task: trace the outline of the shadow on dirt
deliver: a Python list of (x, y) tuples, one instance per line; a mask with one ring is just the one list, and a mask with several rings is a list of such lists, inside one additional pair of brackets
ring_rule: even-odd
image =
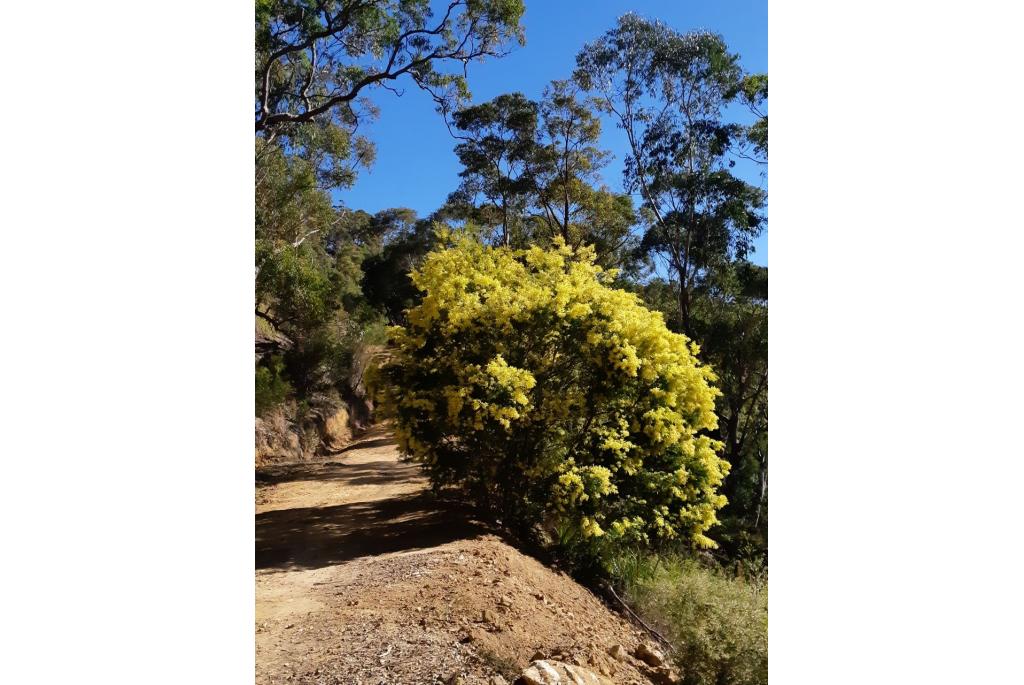
[(366, 439), (349, 445), (330, 454), (334, 455), (340, 455), (355, 450), (381, 447), (398, 444), (395, 439), (388, 437), (389, 438)]
[(486, 527), (473, 520), (469, 511), (455, 503), (440, 501), (427, 492), (381, 500), (365, 501), (318, 508), (302, 508), (271, 511), (256, 515), (256, 569), (320, 568), (365, 556), (432, 547), (462, 539), (473, 538), (488, 532)]
[(470, 509), (457, 500), (436, 497), (427, 487), (423, 472), (418, 465), (397, 459), (397, 451), (388, 448), (396, 443), (385, 427), (376, 427), (364, 434), (361, 440), (328, 457), (329, 461), (289, 463), (266, 467), (255, 474), (258, 488), (296, 481), (325, 484), (329, 491), (357, 493), (358, 501), (343, 501), (336, 505), (299, 507), (264, 511), (255, 515), (255, 569), (311, 569), (342, 563), (356, 558), (409, 550), (428, 548), (462, 539), (473, 538), (493, 531), (476, 519)]
[(288, 464), (266, 467), (256, 473), (256, 483), (260, 485), (272, 485), (296, 480), (309, 481), (337, 481), (340, 486), (349, 485), (379, 485), (406, 482), (423, 474), (416, 464), (382, 460), (352, 464), (346, 464), (335, 462)]

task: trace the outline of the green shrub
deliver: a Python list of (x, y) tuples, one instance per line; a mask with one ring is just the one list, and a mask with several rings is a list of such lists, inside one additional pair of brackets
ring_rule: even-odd
[(329, 321), (340, 305), (345, 286), (341, 274), (332, 268), (328, 257), (310, 244), (304, 244), (298, 248), (276, 249), (271, 244), (257, 240), (256, 250), (258, 271), (256, 282), (257, 301), (269, 304), (274, 313), (275, 319), (286, 324), (282, 332), (292, 337), (299, 333), (311, 330)]
[(620, 555), (611, 564), (613, 574), (626, 593), (627, 600), (645, 619), (658, 627), (674, 646), (673, 656), (686, 685), (762, 685), (767, 682), (768, 644), (767, 581), (765, 576), (740, 578), (730, 576), (720, 570), (702, 566), (694, 560), (675, 555), (657, 556), (636, 553)]
[(463, 237), (446, 249), (432, 251), (411, 278), (424, 297), (408, 314), (409, 326), (392, 328), (393, 358), (381, 371), (384, 404), (397, 419), (396, 433), (402, 450), (424, 465), (436, 486), (461, 485), (480, 503), (495, 507), (505, 521), (526, 524), (544, 523), (548, 532), (592, 558), (619, 544), (679, 540), (705, 547), (715, 546), (703, 533), (717, 521), (715, 514), (726, 500), (715, 491), (729, 466), (715, 454), (720, 446), (705, 433), (715, 427), (713, 373), (696, 359), (697, 347), (685, 337), (668, 331), (661, 315), (644, 308), (636, 296), (608, 285), (615, 275), (596, 266), (590, 249), (575, 254), (563, 245), (555, 250), (492, 248)]
[(292, 394), (292, 387), (283, 376), (284, 364), (279, 356), (274, 356), (264, 365), (257, 365), (255, 375), (255, 410), (257, 416), (261, 416), (274, 407), (285, 401)]

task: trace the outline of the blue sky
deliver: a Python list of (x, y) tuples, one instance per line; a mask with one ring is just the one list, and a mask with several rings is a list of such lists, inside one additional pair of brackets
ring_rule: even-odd
[[(740, 54), (743, 67), (752, 72), (767, 72), (767, 0), (526, 0), (526, 46), (514, 48), (510, 56), (470, 65), (469, 80), (474, 102), (482, 102), (503, 93), (519, 91), (536, 100), (551, 80), (570, 77), (578, 49), (613, 26), (618, 16), (630, 11), (662, 20), (678, 30), (705, 29), (722, 34), (731, 50)], [(458, 185), (460, 167), (453, 151), (454, 143), (430, 99), (408, 82), (401, 84), (405, 94), (400, 98), (386, 92), (375, 93), (373, 98), (380, 108), (380, 117), (371, 125), (369, 134), (377, 147), (377, 161), (369, 171), (363, 170), (354, 187), (336, 194), (336, 200), (352, 208), (373, 212), (390, 207), (410, 207), (423, 217), (435, 210)], [(615, 159), (604, 170), (604, 180), (612, 190), (621, 190), (621, 161), (626, 148), (620, 132), (605, 124), (601, 144), (615, 154)], [(736, 167), (745, 180), (766, 188), (767, 181), (752, 163)], [(755, 243), (756, 251), (751, 257), (755, 263), (767, 265), (767, 229)]]

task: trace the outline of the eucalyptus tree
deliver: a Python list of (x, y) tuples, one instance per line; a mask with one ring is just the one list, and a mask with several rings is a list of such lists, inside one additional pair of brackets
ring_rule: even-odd
[[(378, 113), (369, 96), (376, 91), (399, 92), (396, 86), (405, 80), (427, 91), (444, 107), (451, 107), (469, 96), (466, 78), (468, 63), (504, 53), (510, 42), (525, 40), (520, 22), (524, 9), (522, 0), (451, 0), (435, 13), (430, 0), (257, 0), (255, 16), (255, 98), (257, 237), (274, 243), (274, 249), (297, 248), (308, 239), (331, 230), (329, 223), (311, 220), (322, 212), (297, 212), (290, 223), (277, 223), (282, 188), (299, 195), (300, 199), (320, 206), (324, 201), (312, 197), (319, 191), (352, 186), (358, 169), (373, 163), (375, 147), (359, 128)], [(289, 168), (292, 179), (275, 189), (271, 183), (281, 180), (281, 164)]]
[(768, 79), (767, 74), (752, 74), (745, 76), (741, 84), (740, 99), (755, 117), (754, 122), (746, 130), (746, 141), (749, 145), (750, 154), (740, 153), (743, 156), (762, 165), (767, 165), (768, 143), (768, 116), (766, 112), (766, 107), (768, 95)]
[(467, 95), (466, 70), (468, 63), (502, 54), (510, 41), (524, 42), (524, 32), (519, 23), (525, 8), (521, 0), (453, 0), (435, 15), (430, 0), (256, 0), (255, 132), (269, 142), (283, 137), (291, 147), (319, 156), (319, 167), (327, 184), (351, 183), (352, 168), (371, 153), (369, 141), (356, 133), (361, 123), (376, 113), (367, 96), (374, 90), (394, 90), (402, 80), (411, 82), (448, 106)]
[(522, 237), (527, 206), (536, 186), (535, 173), (537, 150), (536, 136), (538, 121), (538, 106), (520, 93), (501, 94), (490, 101), (456, 110), (451, 117), (458, 132), (452, 134), (458, 141), (454, 150), (463, 167), (460, 173), (462, 181), (458, 189), (450, 196), (448, 212), (458, 218), (464, 218), (484, 227), (492, 227), (497, 233), (496, 240), (506, 246), (511, 244), (513, 235)]
[(768, 82), (743, 73), (738, 56), (729, 52), (721, 36), (705, 32), (680, 33), (659, 22), (628, 14), (620, 18), (616, 26), (577, 54), (576, 82), (595, 94), (602, 110), (613, 118), (626, 137), (629, 151), (624, 166), (625, 191), (639, 195), (648, 221), (641, 247), (646, 253), (663, 257), (678, 283), (677, 302), (678, 326), (692, 336), (692, 307), (695, 290), (714, 270), (746, 256), (764, 224), (765, 192), (734, 174), (735, 156), (751, 150), (767, 152), (767, 117), (752, 126), (725, 120), (728, 106), (742, 95), (749, 104), (763, 107)]
[(540, 101), (531, 101), (521, 93), (503, 94), (487, 102), (458, 110), (453, 115), (455, 151), (463, 167), (460, 187), (450, 196), (443, 214), (449, 217), (468, 220), (493, 229), (495, 242), (506, 245), (523, 246), (531, 244), (549, 245), (558, 237), (575, 250), (585, 244), (594, 245), (600, 262), (621, 267), (627, 261), (634, 238), (632, 227), (637, 223), (630, 196), (612, 192), (602, 184), (600, 173), (611, 155), (600, 147), (601, 125), (592, 103), (580, 97), (576, 86), (568, 81), (554, 81), (546, 88)]
[(612, 154), (600, 147), (601, 124), (593, 103), (580, 97), (578, 87), (570, 81), (553, 81), (546, 89), (540, 104), (541, 120), (538, 132), (535, 209), (534, 220), (541, 228), (540, 233), (549, 239), (558, 234), (574, 250), (585, 244), (593, 245), (600, 261), (621, 265), (625, 258), (624, 249), (631, 246), (636, 218), (631, 198), (625, 194), (611, 192), (603, 183), (600, 172), (609, 162)]

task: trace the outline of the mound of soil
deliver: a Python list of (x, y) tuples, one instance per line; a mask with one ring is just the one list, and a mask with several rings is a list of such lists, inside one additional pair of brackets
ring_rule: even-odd
[(511, 547), (460, 507), (431, 498), (419, 467), (401, 462), (389, 436), (380, 433), (350, 447), (329, 462), (281, 465), (263, 474), (257, 486), (256, 547), (256, 682), (312, 684), (489, 683), (498, 675), (512, 682), (533, 659), (550, 658), (587, 667), (617, 683), (650, 683), (650, 670), (630, 655), (646, 637), (574, 580)]

